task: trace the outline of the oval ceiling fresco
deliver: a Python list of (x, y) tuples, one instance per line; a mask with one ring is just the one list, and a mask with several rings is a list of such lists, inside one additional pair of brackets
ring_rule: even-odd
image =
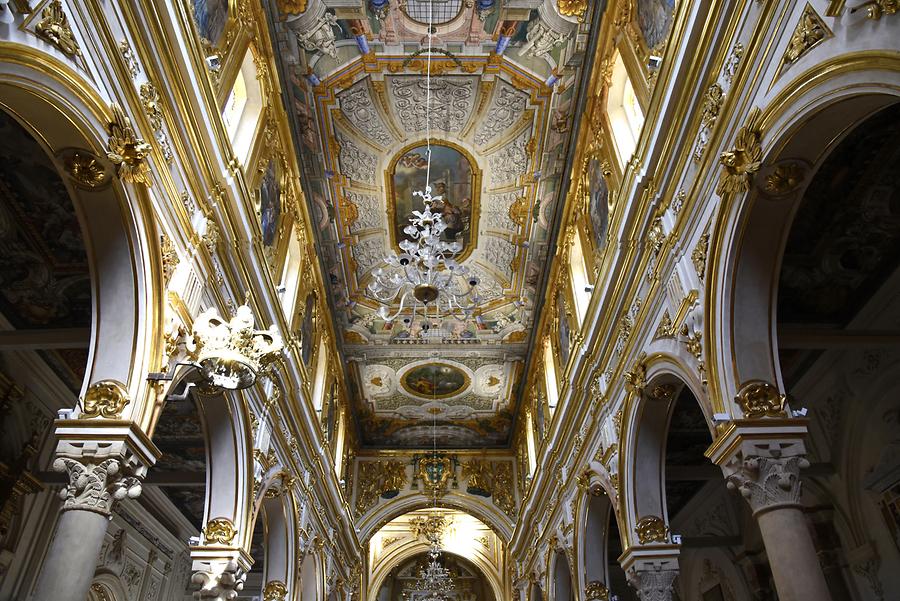
[(427, 399), (443, 399), (459, 394), (469, 387), (471, 380), (465, 372), (457, 367), (442, 362), (433, 362), (413, 366), (401, 376), (400, 381), (403, 388), (412, 395)]
[[(478, 208), (480, 188), (480, 172), (472, 159), (460, 147), (432, 143), (431, 148), (431, 161), (430, 184), (434, 198), (441, 197), (432, 204), (433, 211), (440, 213), (447, 227), (442, 236), (445, 242), (460, 242), (463, 248), (456, 259), (461, 260), (467, 257), (476, 245)], [(403, 231), (414, 211), (423, 211), (424, 205), (421, 197), (412, 195), (417, 191), (424, 191), (427, 169), (427, 145), (418, 144), (401, 151), (393, 160), (388, 172), (389, 208), (391, 243), (399, 251), (399, 241), (409, 238)]]

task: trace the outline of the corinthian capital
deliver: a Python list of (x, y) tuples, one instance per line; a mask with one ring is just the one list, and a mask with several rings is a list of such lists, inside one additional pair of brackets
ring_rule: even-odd
[(53, 464), (54, 470), (68, 473), (69, 484), (60, 491), (60, 495), (64, 502), (63, 510), (80, 510), (91, 511), (109, 516), (116, 501), (126, 498), (136, 498), (141, 492), (140, 480), (131, 473), (124, 459), (119, 457), (94, 461), (89, 457), (72, 458), (68, 457), (58, 457)]
[(729, 489), (738, 490), (750, 505), (754, 514), (774, 508), (799, 505), (801, 491), (800, 470), (810, 466), (808, 461), (803, 455), (782, 456), (780, 449), (770, 449), (763, 455), (737, 455), (723, 468), (726, 473), (727, 485)]
[[(193, 594), (195, 599), (206, 600), (229, 601), (236, 599), (239, 593), (243, 589), (246, 578), (246, 572), (237, 561), (230, 560), (222, 564), (218, 562), (201, 562), (200, 568), (193, 573), (191, 580), (192, 584), (199, 588)], [(197, 561), (194, 568), (198, 568)]]
[(673, 601), (673, 583), (678, 574), (677, 569), (664, 569), (650, 566), (642, 568), (630, 570), (627, 575), (628, 582), (635, 590), (639, 599), (643, 601)]

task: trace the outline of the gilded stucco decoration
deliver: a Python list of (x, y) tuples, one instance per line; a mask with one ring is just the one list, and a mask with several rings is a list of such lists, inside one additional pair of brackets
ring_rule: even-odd
[(706, 265), (707, 259), (710, 235), (707, 232), (700, 236), (700, 237), (691, 254), (691, 260), (694, 266), (700, 281), (703, 282), (705, 278)]
[(581, 20), (583, 18), (587, 9), (587, 0), (557, 0), (557, 6), (561, 15), (577, 17)]
[(721, 197), (731, 196), (738, 193), (743, 193), (749, 190), (754, 174), (760, 169), (762, 157), (762, 148), (761, 143), (762, 133), (760, 129), (762, 114), (758, 107), (754, 107), (751, 111), (744, 126), (740, 128), (736, 137), (734, 147), (730, 150), (723, 152), (720, 157), (720, 162), (722, 166), (716, 192)]
[(446, 531), (452, 523), (452, 518), (442, 513), (435, 513), (426, 517), (421, 515), (412, 517), (409, 522), (409, 530), (415, 538), (423, 538), (430, 543), (440, 545)]
[(778, 163), (768, 170), (764, 178), (764, 184), (763, 188), (766, 194), (776, 198), (780, 198), (789, 195), (798, 190), (807, 179), (808, 169), (806, 164), (797, 160), (786, 160)]
[(131, 183), (140, 183), (150, 186), (151, 184), (149, 164), (147, 158), (153, 147), (137, 135), (130, 118), (126, 114), (120, 105), (114, 103), (111, 107), (113, 118), (108, 125), (109, 136), (107, 150), (107, 158), (117, 166), (117, 173), (122, 180)]
[(585, 591), (585, 598), (588, 600), (605, 601), (609, 601), (609, 592), (606, 586), (601, 581), (591, 581), (586, 584)]
[(81, 55), (81, 50), (72, 30), (62, 4), (61, 0), (52, 0), (41, 12), (41, 19), (35, 27), (35, 34), (55, 46), (70, 58)]
[(230, 519), (223, 517), (217, 517), (208, 521), (202, 532), (204, 540), (207, 544), (230, 545), (233, 541), (237, 533), (234, 523)]
[(786, 395), (780, 393), (776, 387), (768, 382), (755, 380), (745, 383), (740, 389), (735, 399), (746, 418), (753, 419), (768, 417), (786, 417), (785, 409)]
[(274, 580), (266, 583), (263, 593), (263, 597), (264, 601), (285, 601), (288, 592), (287, 587), (283, 581)]
[(124, 385), (114, 380), (104, 380), (92, 384), (86, 392), (82, 400), (81, 418), (93, 418), (100, 417), (110, 419), (115, 419), (120, 417), (126, 406), (131, 402)]
[(140, 85), (139, 92), (140, 98), (153, 132), (159, 149), (167, 163), (172, 163), (174, 157), (168, 137), (163, 125), (163, 116), (161, 100), (159, 92), (155, 86), (150, 82), (146, 82)]
[(784, 63), (794, 63), (831, 35), (831, 32), (810, 4), (807, 4), (790, 39), (783, 58)]
[(383, 460), (385, 461), (364, 461), (359, 463), (359, 470), (358, 479), (360, 488), (357, 493), (356, 506), (357, 515), (361, 515), (374, 506), (380, 496), (391, 498), (395, 496), (406, 487), (408, 480), (406, 469), (407, 464), (401, 461)]
[(94, 190), (102, 187), (110, 180), (110, 175), (100, 159), (88, 151), (81, 149), (70, 149), (60, 153), (64, 168), (74, 183), (79, 187), (89, 190)]
[(423, 494), (430, 498), (440, 498), (446, 494), (448, 485), (451, 478), (455, 478), (455, 460), (452, 456), (438, 454), (419, 457), (416, 458), (416, 467), (415, 476), (421, 483)]
[(170, 237), (163, 233), (160, 237), (160, 247), (163, 270), (163, 282), (166, 286), (170, 281), (172, 276), (180, 261), (176, 247)]
[(661, 517), (655, 516), (646, 516), (638, 520), (635, 531), (641, 544), (656, 543), (663, 543), (668, 542), (669, 534), (669, 529)]
[(867, 18), (874, 20), (880, 20), (885, 15), (892, 15), (900, 11), (900, 1), (896, 0), (871, 0), (861, 5), (866, 8), (866, 12)]

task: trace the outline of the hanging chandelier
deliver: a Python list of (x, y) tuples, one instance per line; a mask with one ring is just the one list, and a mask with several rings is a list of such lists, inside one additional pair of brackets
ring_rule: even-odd
[(426, 185), (424, 192), (416, 191), (412, 195), (421, 197), (424, 207), (424, 211), (414, 211), (403, 231), (407, 237), (398, 244), (403, 253), (396, 253), (383, 257), (387, 267), (375, 269), (368, 287), (369, 293), (381, 304), (379, 315), (387, 321), (392, 321), (406, 309), (411, 308), (414, 316), (418, 307), (422, 307), (423, 316), (429, 307), (434, 307), (436, 313), (442, 315), (470, 316), (480, 300), (476, 290), (478, 279), (464, 266), (454, 260), (462, 249), (462, 245), (458, 240), (446, 241), (445, 236), (447, 225), (440, 214), (432, 210), (433, 202), (441, 200), (441, 196), (432, 196), (430, 186)]
[(412, 212), (403, 231), (407, 237), (398, 244), (402, 252), (387, 255), (382, 258), (386, 266), (375, 269), (367, 288), (369, 293), (379, 304), (379, 316), (390, 323), (408, 308), (412, 310), (411, 323), (420, 307), (424, 318), (431, 307), (436, 316), (470, 317), (480, 300), (477, 292), (478, 278), (455, 259), (462, 250), (462, 243), (457, 239), (458, 233), (445, 222), (441, 212), (432, 210), (434, 202), (443, 202), (442, 196), (432, 196), (430, 177), (432, 152), (430, 134), (432, 36), (434, 32), (432, 17), (433, 3), (429, 2), (426, 83), (426, 174), (424, 191), (413, 191), (413, 197), (420, 196), (425, 209)]
[(438, 560), (441, 552), (438, 544), (433, 542), (429, 554), (429, 560), (427, 566), (419, 571), (418, 578), (412, 588), (414, 597), (405, 592), (404, 597), (409, 601), (448, 601), (455, 590), (455, 583), (451, 571), (443, 566)]

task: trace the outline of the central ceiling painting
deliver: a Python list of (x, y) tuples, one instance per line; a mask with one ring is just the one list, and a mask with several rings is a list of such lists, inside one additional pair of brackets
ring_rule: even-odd
[[(441, 447), (464, 448), (508, 446), (518, 404), (516, 396), (536, 319), (535, 306), (552, 249), (548, 248), (560, 196), (588, 26), (588, 15), (562, 16), (555, 2), (520, 2), (517, 9), (489, 2), (462, 3), (437, 22), (431, 48), (419, 13), (430, 2), (408, 3), (402, 11), (382, 2), (360, 2), (356, 8), (312, 0), (297, 14), (295, 2), (274, 2), (272, 19), (303, 176), (303, 188), (316, 224), (318, 251), (330, 284), (329, 303), (335, 316), (360, 442), (367, 447), (420, 448), (433, 445), (433, 423)], [(412, 214), (425, 208), (417, 195), (428, 184), (439, 198), (432, 207), (447, 223), (443, 239), (461, 243), (458, 259), (477, 280), (478, 305), (472, 317), (407, 310), (394, 320), (383, 320), (367, 286), (387, 255), (397, 253)], [(431, 176), (425, 173), (430, 142)], [(431, 91), (426, 82), (430, 54)]]

